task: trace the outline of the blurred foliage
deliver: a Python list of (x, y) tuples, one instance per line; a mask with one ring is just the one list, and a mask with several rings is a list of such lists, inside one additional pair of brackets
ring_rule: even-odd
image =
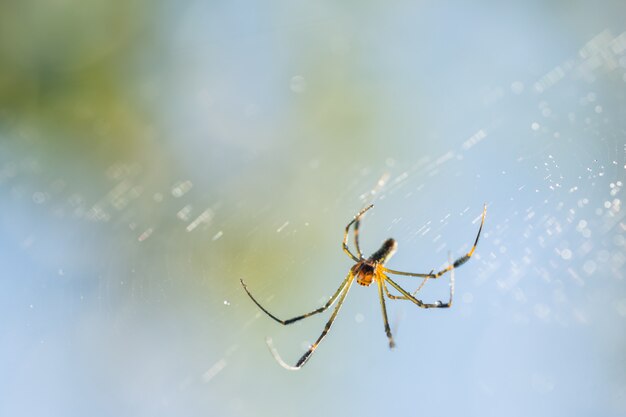
[(150, 140), (151, 132), (147, 109), (142, 107), (132, 83), (135, 76), (137, 59), (141, 54), (145, 33), (151, 30), (148, 10), (140, 1), (124, 2), (62, 0), (50, 2), (24, 1), (5, 1), (0, 4), (0, 122), (4, 129), (19, 131), (30, 139), (34, 136), (46, 137), (40, 144), (71, 151), (99, 160), (128, 156), (141, 150), (145, 141)]

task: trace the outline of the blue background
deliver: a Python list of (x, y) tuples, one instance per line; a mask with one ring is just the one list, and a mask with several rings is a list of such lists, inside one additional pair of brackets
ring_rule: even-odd
[[(108, 2), (67, 1), (3, 3), (0, 7), (0, 352), (0, 414), (54, 416), (316, 416), (320, 415), (621, 416), (626, 414), (626, 225), (623, 197), (626, 178), (626, 7), (622, 1), (568, 2), (332, 2)], [(362, 222), (361, 246), (367, 256), (390, 236), (400, 244), (388, 267), (425, 273), (468, 251), (473, 241), (484, 202), (488, 205), (487, 219), (475, 257), (456, 272), (455, 305), (449, 310), (422, 310), (403, 300), (386, 304), (398, 348), (388, 350), (376, 288), (354, 285), (330, 334), (301, 372), (286, 372), (274, 362), (263, 341), (269, 334), (286, 361), (294, 363), (321, 330), (329, 313), (283, 328), (261, 313), (240, 288), (240, 278), (269, 310), (284, 318), (317, 308), (333, 293), (353, 263), (340, 249), (344, 225), (369, 201), (377, 204)], [(429, 282), (420, 294), (428, 302), (447, 298), (448, 280)], [(416, 289), (419, 280), (397, 277), (406, 289)]]

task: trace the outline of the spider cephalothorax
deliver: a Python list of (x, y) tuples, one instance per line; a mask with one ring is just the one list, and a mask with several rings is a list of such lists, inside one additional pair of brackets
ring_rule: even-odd
[[(325, 305), (311, 312), (285, 320), (279, 319), (263, 307), (249, 292), (245, 283), (241, 280), (243, 288), (255, 304), (265, 313), (274, 320), (283, 325), (290, 324), (326, 310), (337, 300), (337, 305), (332, 313), (321, 334), (298, 361), (294, 367), (285, 363), (271, 344), (271, 339), (266, 339), (273, 355), (280, 365), (289, 370), (298, 370), (306, 363), (319, 344), (329, 331), (340, 309), (355, 278), (359, 285), (368, 286), (376, 280), (382, 311), (384, 326), (390, 348), (395, 346), (388, 320), (384, 295), (393, 300), (408, 300), (422, 308), (447, 308), (451, 306), (454, 292), (454, 278), (452, 273), (450, 283), (450, 297), (448, 302), (425, 303), (414, 296), (421, 289), (428, 279), (435, 279), (467, 262), (474, 253), (483, 227), (486, 214), (486, 204), (484, 207), (478, 232), (472, 248), (463, 256), (448, 264), (448, 266), (436, 273), (432, 270), (428, 273), (415, 273), (398, 271), (387, 268), (384, 265), (396, 251), (397, 244), (394, 239), (387, 239), (380, 248), (367, 259), (363, 258), (359, 245), (359, 231), (360, 221), (363, 216), (374, 205), (370, 205), (357, 214), (346, 226), (342, 245), (344, 252), (356, 263), (351, 267), (347, 276)], [(391, 274), (423, 278), (422, 282), (413, 293), (409, 293), (391, 279), (387, 274)], [(353, 254), (347, 246), (349, 229), (354, 224), (354, 241), (357, 256)], [(402, 295), (392, 295), (387, 287), (388, 283)]]
[(364, 259), (355, 264), (351, 269), (351, 273), (356, 279), (358, 284), (364, 286), (369, 286), (373, 281), (377, 271), (376, 270), (378, 266), (376, 262), (369, 260)]

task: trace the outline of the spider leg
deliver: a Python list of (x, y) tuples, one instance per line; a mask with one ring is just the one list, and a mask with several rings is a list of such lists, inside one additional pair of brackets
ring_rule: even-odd
[(402, 296), (397, 296), (390, 293), (387, 287), (386, 283), (384, 283), (383, 286), (385, 292), (387, 297), (390, 299), (394, 300), (403, 299), (407, 299), (406, 297)]
[(300, 320), (322, 312), (329, 308), (333, 304), (352, 276), (352, 272), (350, 272), (333, 295), (331, 297), (325, 305), (313, 311), (285, 320), (280, 319), (275, 316), (266, 309), (252, 296), (243, 280), (240, 281), (244, 289), (249, 296), (256, 305), (265, 313), (274, 320), (279, 323), (283, 325), (287, 325), (291, 324)]
[[(390, 294), (385, 282), (384, 287), (384, 289), (388, 298), (395, 300), (401, 299), (405, 300), (409, 299), (404, 296), (398, 296)], [(425, 277), (422, 282), (415, 291), (412, 292), (411, 295), (414, 296), (422, 289), (429, 277)]]
[[(447, 305), (449, 308), (452, 304), (454, 294), (455, 284), (455, 275), (454, 269), (452, 269), (450, 275), (450, 284), (449, 282), (450, 290), (450, 297)], [(449, 253), (449, 257), (450, 259), (450, 255)]]
[(426, 277), (414, 292), (411, 293), (412, 296), (415, 296), (423, 287), (427, 281), (430, 277)]
[(355, 256), (349, 249), (347, 245), (348, 241), (348, 235), (350, 227), (356, 222), (358, 223), (365, 212), (372, 208), (374, 204), (371, 204), (362, 210), (349, 222), (345, 228), (344, 237), (342, 244), (342, 247), (345, 253), (352, 258), (355, 262), (359, 262), (362, 256), (360, 252), (360, 249), (358, 245), (358, 224), (355, 228), (355, 241), (359, 257)]
[(477, 246), (481, 233), (484, 224), (486, 213), (487, 207), (485, 203), (483, 210), (480, 227), (473, 245), (469, 252), (463, 256), (457, 259), (452, 263), (451, 263), (445, 268), (434, 274), (434, 270), (427, 274), (419, 273), (413, 273), (398, 271), (382, 267), (385, 272), (397, 275), (420, 277), (430, 278), (435, 279), (441, 276), (449, 271), (462, 265), (468, 261), (472, 256)]
[(434, 276), (434, 270), (433, 270), (429, 273), (413, 273), (394, 270), (384, 267), (382, 267), (383, 270), (388, 273), (396, 275), (410, 276), (414, 277), (429, 278), (433, 278)]
[(362, 258), (362, 253), (360, 249), (359, 240), (359, 236), (360, 218), (355, 222), (354, 227), (354, 241), (357, 254), (358, 258)]
[[(385, 331), (389, 341), (389, 347), (391, 348), (395, 347), (395, 345), (389, 324), (388, 319), (385, 301), (383, 293), (384, 281), (384, 277), (381, 273), (377, 278), (379, 298), (380, 300)], [(387, 293), (389, 295), (388, 290)]]
[(267, 338), (266, 341), (271, 352), (275, 360), (283, 367), (288, 370), (298, 370), (303, 367), (310, 357), (327, 334), (336, 318), (341, 307), (353, 282), (353, 276), (351, 273), (348, 277), (348, 281), (330, 318), (326, 324), (321, 334), (317, 339), (297, 362), (295, 366), (290, 366), (282, 359), (273, 345), (271, 338)]
[(432, 308), (447, 308), (451, 306), (452, 302), (452, 298), (454, 291), (454, 283), (455, 282), (451, 281), (450, 299), (448, 303), (444, 304), (440, 302), (432, 304), (424, 302), (414, 297), (408, 292), (395, 282), (385, 275), (385, 279), (397, 290), (407, 299), (417, 305), (418, 307), (427, 309)]

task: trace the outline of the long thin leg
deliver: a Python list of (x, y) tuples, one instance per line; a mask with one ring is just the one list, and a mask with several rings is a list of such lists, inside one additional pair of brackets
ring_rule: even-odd
[(484, 224), (486, 213), (487, 207), (485, 203), (482, 215), (481, 223), (474, 243), (471, 249), (468, 253), (461, 257), (456, 260), (445, 268), (440, 271), (436, 273), (431, 272), (427, 274), (419, 273), (413, 273), (398, 271), (382, 267), (385, 272), (397, 275), (420, 277), (427, 277), (433, 279), (437, 278), (449, 271), (460, 266), (469, 260), (473, 254), (477, 246), (482, 229)]
[[(358, 240), (357, 243), (357, 250), (359, 253), (359, 257), (356, 257), (349, 249), (347, 245), (348, 241), (348, 237), (349, 229), (355, 222), (358, 222), (365, 212), (372, 208), (374, 204), (371, 204), (365, 208), (358, 213), (348, 224), (345, 229), (343, 242), (342, 245), (344, 252), (349, 256), (356, 262), (360, 262), (361, 258), (360, 250), (358, 246)], [(355, 228), (355, 239), (358, 234), (358, 230), (357, 232)]]
[(385, 276), (386, 281), (387, 281), (397, 290), (404, 295), (405, 299), (407, 299), (411, 301), (419, 307), (427, 309), (430, 308), (447, 308), (451, 306), (452, 302), (452, 298), (454, 291), (454, 283), (455, 282), (451, 281), (451, 285), (450, 298), (449, 302), (444, 304), (440, 302), (432, 304), (422, 302), (421, 300), (417, 299), (392, 280), (387, 276)]
[(336, 291), (325, 305), (315, 310), (308, 313), (285, 320), (280, 319), (275, 316), (266, 309), (252, 296), (243, 280), (240, 280), (243, 287), (246, 292), (255, 304), (265, 313), (274, 320), (279, 323), (284, 325), (288, 325), (300, 320), (308, 317), (322, 312), (329, 308), (335, 301), (352, 276), (352, 272), (351, 271), (344, 280)]
[(383, 266), (383, 270), (388, 273), (396, 275), (410, 276), (414, 277), (429, 278), (433, 278), (434, 276), (434, 270), (428, 273), (412, 273), (394, 270), (384, 267)]
[(388, 320), (385, 301), (383, 293), (384, 280), (384, 276), (379, 275), (377, 280), (378, 286), (379, 297), (381, 305), (382, 313), (384, 324), (385, 331), (389, 341), (389, 347), (391, 348), (395, 347), (395, 343), (392, 335)]
[[(404, 296), (401, 296), (391, 295), (385, 283), (384, 287), (387, 297), (393, 300), (403, 299), (405, 300), (408, 299)], [(411, 295), (414, 296), (422, 289), (429, 277), (425, 277), (422, 282), (415, 291), (412, 292)]]
[(297, 370), (301, 369), (313, 353), (329, 331), (338, 313), (353, 282), (353, 277), (351, 273), (348, 283), (346, 285), (330, 318), (326, 324), (321, 334), (316, 341), (304, 354), (298, 361), (295, 366), (290, 366), (282, 359), (273, 345), (271, 338), (267, 338), (266, 341), (271, 352), (277, 362), (287, 370)]
[(359, 240), (359, 236), (360, 218), (355, 222), (354, 229), (354, 241), (357, 254), (358, 258), (362, 258), (362, 253), (360, 249)]
[[(455, 287), (455, 273), (454, 269), (452, 269), (450, 275), (450, 284), (449, 282), (450, 288), (450, 296), (448, 304), (448, 308), (449, 307), (452, 305)], [(449, 257), (450, 259), (450, 255), (449, 253)]]

